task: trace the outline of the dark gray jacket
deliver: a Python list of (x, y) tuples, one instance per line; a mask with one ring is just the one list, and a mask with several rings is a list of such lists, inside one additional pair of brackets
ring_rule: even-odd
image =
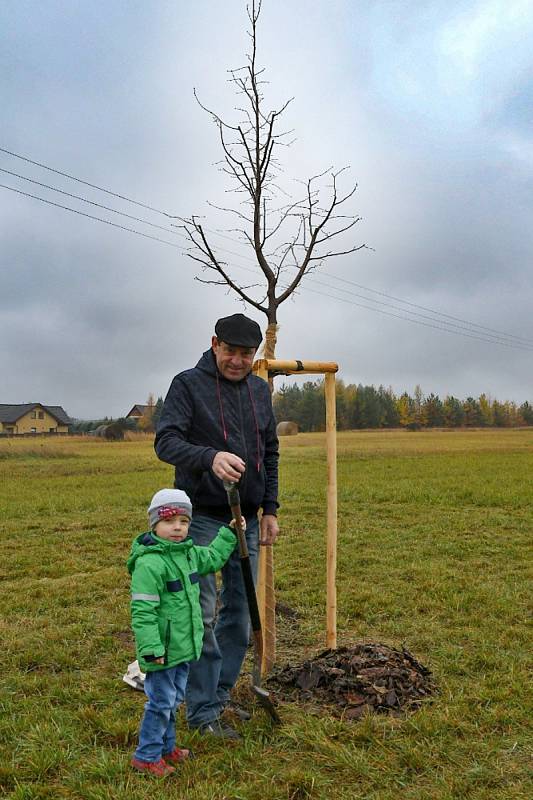
[(206, 513), (225, 520), (230, 518), (223, 482), (213, 474), (211, 467), (215, 454), (219, 451), (231, 452), (241, 457), (247, 466), (239, 487), (244, 516), (253, 514), (261, 507), (264, 513), (275, 514), (277, 509), (278, 475), (278, 443), (269, 387), (267, 383), (253, 374), (238, 382), (227, 381), (218, 371), (212, 350), (207, 350), (195, 367), (177, 375), (173, 380), (165, 400), (156, 433), (155, 450), (160, 459), (175, 466), (175, 486), (186, 491), (192, 502), (194, 512)]

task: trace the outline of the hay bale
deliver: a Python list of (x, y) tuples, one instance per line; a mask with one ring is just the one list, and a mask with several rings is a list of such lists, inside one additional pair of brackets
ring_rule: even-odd
[(278, 436), (295, 435), (298, 433), (298, 427), (297, 423), (289, 421), (283, 421), (278, 424), (276, 430)]
[(124, 429), (119, 423), (102, 424), (89, 433), (94, 436), (105, 439), (109, 441), (120, 441), (124, 440)]
[(112, 423), (106, 426), (105, 425), (104, 437), (109, 441), (124, 441), (124, 430), (120, 423)]

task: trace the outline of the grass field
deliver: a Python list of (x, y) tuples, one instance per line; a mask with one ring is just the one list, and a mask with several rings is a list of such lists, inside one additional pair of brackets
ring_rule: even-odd
[[(149, 440), (111, 444), (87, 439), (0, 441), (1, 608), (0, 689), (0, 794), (13, 799), (78, 798), (85, 800), (178, 800), (302, 800), (312, 798), (383, 800), (514, 800), (532, 797), (531, 696), (527, 669), (532, 646), (527, 609), (531, 598), (533, 429), (471, 432), (391, 432), (338, 434), (339, 510), (338, 611), (339, 645), (365, 638), (406, 646), (433, 670), (440, 693), (417, 713), (401, 719), (373, 717), (349, 724), (292, 704), (282, 705), (283, 725), (273, 731), (260, 710), (241, 728), (244, 742), (231, 746), (192, 737), (181, 722), (182, 743), (194, 747), (197, 759), (163, 784), (131, 773), (128, 766), (144, 699), (120, 682), (133, 653), (129, 627), (129, 582), (124, 563), (133, 535), (146, 528), (146, 507), (154, 491), (172, 482), (172, 469), (156, 460)], [(298, 619), (280, 620), (279, 662), (300, 660), (323, 649), (325, 590), (325, 459), (323, 435), (302, 435), (282, 441), (280, 539), (276, 547), (277, 597), (300, 613)]]

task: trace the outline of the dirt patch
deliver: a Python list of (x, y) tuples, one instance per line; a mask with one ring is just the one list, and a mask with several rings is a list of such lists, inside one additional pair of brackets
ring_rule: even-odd
[(332, 712), (348, 719), (358, 719), (369, 713), (383, 713), (396, 716), (415, 710), (435, 692), (436, 688), (429, 669), (423, 665), (406, 649), (399, 650), (382, 643), (362, 642), (352, 646), (326, 651), (300, 664), (289, 664), (274, 671), (266, 683), (279, 699), (295, 702), (306, 702), (331, 707)]

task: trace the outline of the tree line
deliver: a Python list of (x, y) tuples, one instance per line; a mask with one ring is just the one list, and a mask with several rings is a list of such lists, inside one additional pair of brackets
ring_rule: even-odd
[(69, 427), (69, 433), (90, 433), (104, 425), (115, 424), (125, 431), (138, 431), (151, 433), (155, 431), (163, 406), (163, 399), (160, 395), (156, 401), (154, 396), (151, 392), (146, 402), (144, 409), (144, 415), (138, 418), (122, 417), (116, 419), (105, 417), (100, 419), (86, 420), (74, 420)]
[[(416, 386), (412, 396), (406, 392), (398, 396), (391, 388), (346, 384), (341, 380), (336, 381), (336, 402), (337, 426), (339, 430), (378, 428), (402, 428), (413, 430), (440, 427), (450, 428), (463, 427), (515, 427), (533, 425), (533, 406), (527, 401), (519, 405), (510, 401), (501, 402), (483, 393), (478, 398), (468, 397), (464, 401), (449, 394), (443, 399), (432, 393), (426, 396), (420, 386)], [(291, 421), (296, 423), (302, 432), (325, 430), (325, 401), (323, 380), (305, 382), (302, 386), (284, 384), (275, 393), (273, 399), (274, 409), (277, 421)]]

